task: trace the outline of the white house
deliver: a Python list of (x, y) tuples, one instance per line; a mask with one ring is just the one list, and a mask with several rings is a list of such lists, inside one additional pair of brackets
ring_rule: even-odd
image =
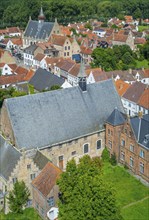
[(2, 69), (2, 75), (11, 75), (15, 73), (13, 72), (17, 67), (17, 65), (15, 64), (4, 64), (3, 68)]

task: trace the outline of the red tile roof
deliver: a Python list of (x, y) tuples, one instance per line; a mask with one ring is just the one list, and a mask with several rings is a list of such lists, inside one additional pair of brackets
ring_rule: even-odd
[(135, 38), (134, 43), (137, 44), (145, 44), (146, 43), (146, 39), (144, 38)]
[(32, 78), (35, 73), (32, 69), (30, 69), (24, 78), (24, 81), (28, 81)]
[(113, 42), (114, 41), (126, 42), (126, 41), (128, 37), (127, 35), (121, 34), (114, 34), (113, 38)]
[(34, 58), (34, 60), (36, 60), (41, 61), (45, 56), (45, 54), (38, 53)]
[(145, 69), (144, 72), (144, 78), (149, 78), (149, 69)]
[(11, 69), (13, 72), (17, 67), (17, 65), (15, 64), (7, 64)]
[(124, 94), (123, 97), (124, 98), (131, 101), (135, 103), (139, 103), (138, 102), (144, 91), (146, 87), (146, 85), (140, 82), (136, 82), (132, 84), (127, 90)]
[(118, 94), (121, 96), (125, 93), (130, 86), (130, 84), (126, 83), (122, 80), (117, 80), (115, 83)]
[(92, 49), (81, 46), (81, 52), (82, 54), (91, 55), (93, 51), (92, 50)]
[(20, 29), (17, 27), (11, 27), (7, 28), (7, 29), (9, 33), (16, 33), (20, 32)]
[(27, 74), (28, 73), (28, 69), (26, 69), (20, 66), (18, 66), (15, 70), (14, 72), (18, 75), (23, 74)]
[(52, 36), (51, 40), (54, 45), (56, 45), (63, 46), (67, 38), (66, 36), (56, 35), (52, 35)]
[(0, 85), (15, 84), (19, 82), (23, 82), (24, 80), (25, 74), (20, 75), (16, 75), (14, 74), (12, 75), (0, 76)]
[(42, 170), (38, 176), (32, 181), (32, 185), (36, 188), (37, 188), (39, 192), (43, 194), (45, 197), (49, 194), (52, 189), (56, 184), (56, 182), (62, 172), (60, 169), (50, 162), (48, 162), (44, 168)]
[(149, 109), (149, 88), (146, 88), (143, 93), (139, 100), (138, 104), (146, 109)]

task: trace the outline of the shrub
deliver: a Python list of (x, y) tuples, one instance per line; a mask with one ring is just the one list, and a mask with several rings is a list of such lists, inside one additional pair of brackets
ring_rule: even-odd
[(107, 148), (105, 146), (105, 149), (103, 151), (101, 156), (103, 161), (105, 161), (109, 162), (110, 160), (110, 154)]
[(110, 161), (111, 165), (115, 166), (116, 164), (117, 166), (116, 154), (115, 153), (111, 155)]

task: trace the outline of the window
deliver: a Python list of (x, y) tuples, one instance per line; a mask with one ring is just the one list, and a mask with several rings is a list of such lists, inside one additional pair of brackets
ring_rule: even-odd
[(88, 144), (85, 144), (84, 147), (84, 154), (87, 153), (88, 153), (89, 149), (88, 148)]
[(140, 157), (144, 158), (145, 154), (143, 150), (140, 150)]
[(70, 46), (68, 46), (68, 50), (70, 50)]
[(44, 210), (45, 209), (41, 208), (41, 214), (44, 215)]
[(144, 165), (141, 161), (140, 164), (140, 173), (142, 173), (143, 175), (144, 171)]
[(67, 56), (69, 56), (69, 52), (67, 52)]
[(111, 150), (112, 148), (112, 141), (110, 140), (108, 140), (108, 145)]
[(130, 167), (133, 167), (134, 165), (134, 161), (132, 157), (130, 157)]
[(110, 135), (110, 129), (108, 129), (108, 135)]
[(125, 140), (123, 138), (121, 141), (121, 146), (125, 146)]
[(28, 164), (27, 167), (28, 170), (31, 169), (31, 164)]
[(3, 201), (1, 201), (0, 204), (3, 205)]
[(31, 181), (32, 180), (35, 178), (35, 174), (30, 174)]
[(59, 156), (59, 161), (63, 161), (63, 155), (61, 156)]
[(111, 131), (111, 135), (113, 135), (113, 131)]
[(70, 154), (72, 154), (72, 156), (76, 155), (76, 151), (74, 151)]
[(123, 160), (124, 162), (125, 158), (125, 153), (123, 152), (121, 152), (121, 160)]
[(129, 102), (128, 106), (131, 107), (131, 104)]
[(130, 145), (130, 151), (133, 152), (134, 152), (134, 146), (132, 145)]
[(124, 132), (126, 133), (124, 134), (127, 134), (127, 130), (126, 127)]
[(66, 52), (64, 52), (64, 56), (66, 56)]
[(13, 184), (15, 184), (17, 180), (17, 178), (15, 176), (13, 179), (12, 177)]
[(54, 197), (50, 197), (47, 201), (49, 206), (52, 207), (50, 206), (54, 206)]
[(5, 66), (5, 70), (8, 70), (7, 66), (6, 68)]
[(67, 46), (65, 46), (65, 50), (67, 50)]
[(36, 208), (39, 209), (39, 203), (36, 202)]
[(59, 148), (62, 148), (62, 144), (59, 144)]
[(100, 149), (101, 147), (101, 140), (98, 140), (97, 143), (97, 149)]

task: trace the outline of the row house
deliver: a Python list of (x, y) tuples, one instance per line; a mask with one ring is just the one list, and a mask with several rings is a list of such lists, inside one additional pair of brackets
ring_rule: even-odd
[[(144, 91), (145, 93), (146, 100), (147, 102), (147, 97), (149, 94), (149, 90), (147, 86), (148, 85), (143, 84), (140, 82), (135, 82), (130, 86), (122, 96), (122, 102), (125, 110), (128, 115), (133, 116), (137, 115), (139, 111), (142, 111), (143, 114), (148, 114), (149, 109), (144, 108), (139, 105), (139, 103), (144, 103)], [(142, 98), (142, 102), (141, 100)]]
[(147, 181), (149, 181), (149, 171), (148, 173), (149, 167), (149, 129), (148, 131), (149, 125), (149, 115), (146, 115), (142, 116), (142, 114), (133, 118), (128, 117), (117, 109), (115, 109), (109, 117), (106, 122), (106, 145), (111, 155), (115, 154), (118, 162), (125, 165), (126, 166), (136, 175), (141, 177)]
[(17, 37), (21, 37), (22, 33), (19, 27), (11, 27), (1, 30), (0, 31), (0, 40), (2, 40), (6, 37), (4, 36)]
[(51, 41), (53, 45), (59, 52), (59, 57), (67, 58), (71, 58), (72, 60), (72, 56), (80, 53), (80, 47), (75, 38), (76, 37), (70, 38), (69, 38), (65, 36), (56, 35), (52, 35), (50, 41), (51, 39)]
[[(33, 200), (32, 202), (33, 206), (37, 211), (42, 218), (46, 219), (47, 217), (47, 212), (53, 210), (53, 208), (57, 207), (58, 197), (59, 192), (59, 188), (57, 184), (56, 183), (62, 172), (61, 169), (60, 169), (50, 162), (48, 162), (37, 177), (32, 181), (32, 188)], [(54, 219), (56, 218), (52, 218), (50, 219)]]
[(83, 46), (81, 46), (81, 50), (80, 54), (82, 58), (82, 61), (86, 64), (90, 64), (92, 62), (92, 58), (91, 55), (93, 51), (91, 48), (87, 48)]
[(24, 181), (30, 192), (30, 197), (27, 203), (29, 207), (32, 203), (32, 190), (31, 183), (49, 161), (42, 153), (36, 150), (31, 152), (21, 152), (17, 149), (7, 140), (1, 135), (0, 136), (0, 150), (1, 154), (0, 161), (0, 189), (2, 197), (1, 200), (0, 208), (4, 209), (5, 213), (9, 213), (9, 207), (7, 199), (6, 199), (9, 193), (13, 188), (14, 183), (18, 180), (19, 181)]

